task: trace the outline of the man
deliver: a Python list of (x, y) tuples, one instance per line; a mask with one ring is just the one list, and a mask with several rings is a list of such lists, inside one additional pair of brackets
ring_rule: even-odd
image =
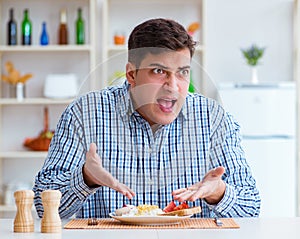
[(190, 206), (202, 206), (200, 217), (250, 217), (259, 215), (260, 203), (259, 194), (240, 145), (239, 126), (216, 102), (199, 94), (188, 94), (191, 60), (194, 52), (195, 44), (184, 28), (175, 21), (164, 19), (151, 19), (137, 26), (131, 33), (128, 43), (128, 62), (126, 66), (126, 80), (123, 85), (108, 88), (98, 92), (88, 93), (75, 101), (63, 112), (52, 140), (47, 158), (43, 167), (37, 175), (34, 188), (35, 194), (35, 203), (38, 215), (42, 217), (43, 209), (40, 194), (47, 189), (56, 189), (63, 192), (59, 212), (62, 218), (71, 217), (74, 213), (78, 217), (109, 217), (109, 213), (126, 204), (152, 204), (164, 208), (172, 200), (179, 202), (187, 201)]

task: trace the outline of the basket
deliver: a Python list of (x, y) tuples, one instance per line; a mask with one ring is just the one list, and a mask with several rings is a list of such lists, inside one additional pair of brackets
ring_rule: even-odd
[(23, 144), (26, 147), (32, 150), (37, 151), (48, 151), (49, 146), (52, 139), (52, 137), (54, 133), (54, 131), (49, 131), (48, 122), (49, 122), (48, 117), (48, 109), (49, 108), (45, 107), (44, 112), (44, 130), (40, 133), (38, 137), (32, 138), (26, 138)]

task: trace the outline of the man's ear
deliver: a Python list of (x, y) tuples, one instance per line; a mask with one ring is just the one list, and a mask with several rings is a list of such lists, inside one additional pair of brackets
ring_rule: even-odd
[(131, 64), (133, 63), (128, 62), (126, 65), (126, 77), (130, 85), (134, 87), (135, 85), (136, 72), (136, 68), (135, 65)]

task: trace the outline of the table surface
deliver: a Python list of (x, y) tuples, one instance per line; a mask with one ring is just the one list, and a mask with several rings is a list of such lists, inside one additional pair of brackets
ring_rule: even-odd
[[(35, 222), (35, 232), (31, 233), (13, 233), (13, 219), (0, 219), (0, 237), (7, 239), (51, 239), (59, 239), (63, 238), (80, 239), (86, 238), (91, 239), (95, 238), (108, 239), (130, 238), (131, 239), (135, 238), (152, 239), (164, 239), (203, 238), (207, 239), (211, 238), (216, 239), (222, 239), (226, 238), (231, 239), (250, 239), (263, 238), (270, 239), (279, 238), (300, 239), (300, 217), (293, 218), (236, 218), (235, 221), (240, 225), (240, 229), (160, 229), (121, 229), (115, 230), (106, 229), (100, 230), (96, 229), (88, 230), (78, 230), (62, 229), (62, 233), (40, 233), (40, 221), (38, 218)], [(63, 225), (68, 222), (68, 220), (64, 220)]]

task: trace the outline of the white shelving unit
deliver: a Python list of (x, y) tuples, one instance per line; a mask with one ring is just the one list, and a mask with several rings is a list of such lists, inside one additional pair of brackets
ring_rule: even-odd
[[(38, 135), (39, 131), (43, 129), (43, 110), (46, 105), (49, 108), (50, 128), (55, 129), (58, 120), (63, 110), (74, 99), (51, 99), (43, 97), (43, 88), (44, 80), (48, 74), (66, 74), (71, 73), (75, 74), (78, 78), (82, 87), (80, 93), (91, 90), (95, 88), (95, 80), (92, 75), (96, 64), (96, 34), (94, 30), (96, 27), (97, 0), (30, 0), (26, 1), (16, 0), (0, 0), (0, 25), (3, 31), (0, 37), (0, 73), (5, 75), (5, 63), (10, 60), (21, 74), (32, 73), (33, 77), (26, 84), (26, 96), (23, 102), (11, 97), (7, 94), (8, 86), (5, 82), (1, 81), (0, 88), (0, 216), (15, 210), (15, 206), (11, 205), (4, 205), (5, 185), (9, 183), (13, 179), (28, 181), (29, 176), (32, 183), (34, 181), (33, 174), (40, 168), (47, 153), (30, 151), (23, 147), (23, 142), (26, 137), (34, 137)], [(21, 24), (23, 17), (24, 8), (28, 8), (33, 27), (32, 42), (32, 46), (21, 46)], [(14, 46), (6, 46), (6, 33), (9, 9), (14, 8), (18, 31), (18, 45)], [(67, 9), (69, 40), (69, 45), (57, 45), (60, 9)], [(82, 7), (86, 30), (86, 45), (75, 45), (75, 21), (77, 17), (77, 8)], [(50, 44), (46, 46), (39, 45), (39, 35), (41, 32), (41, 25), (44, 20), (47, 24), (47, 28), (50, 40)], [(22, 171), (27, 171), (28, 176)]]
[[(205, 12), (206, 5), (204, 0), (188, 0), (184, 1), (180, 0), (154, 0), (150, 1), (146, 0), (129, 0), (125, 1), (119, 0), (103, 0), (102, 13), (102, 55), (103, 65), (101, 69), (104, 79), (111, 79), (116, 71), (121, 72), (125, 72), (125, 65), (127, 61), (127, 44), (123, 45), (115, 45), (113, 42), (113, 37), (115, 33), (120, 32), (124, 34), (127, 42), (130, 33), (135, 26), (144, 21), (151, 18), (158, 18), (158, 17), (174, 19), (186, 27), (193, 22), (200, 22), (200, 30), (196, 32), (194, 39), (200, 42), (197, 48), (192, 63), (192, 74), (193, 80), (198, 91), (204, 93), (205, 89), (205, 85), (204, 83), (206, 78), (205, 67)], [(106, 84), (111, 84), (111, 82), (103, 82), (102, 88)]]

